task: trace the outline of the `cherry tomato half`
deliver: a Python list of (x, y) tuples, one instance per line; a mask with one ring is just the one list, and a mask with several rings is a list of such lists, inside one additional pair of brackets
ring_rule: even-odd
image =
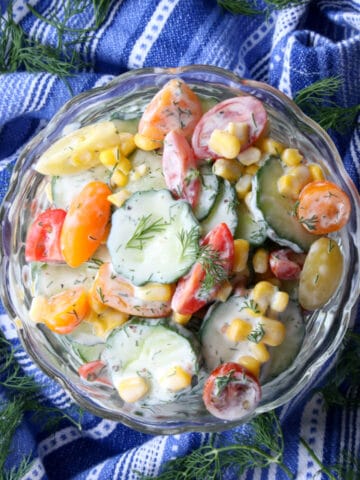
[[(204, 254), (200, 254), (200, 258), (193, 266), (189, 273), (178, 281), (171, 305), (173, 310), (178, 313), (185, 315), (192, 314), (197, 311), (213, 299), (221, 286), (221, 282), (229, 275), (232, 270), (234, 259), (234, 244), (233, 237), (226, 223), (221, 223), (207, 234), (201, 244)], [(207, 278), (211, 280), (207, 284)]]
[(201, 182), (199, 176), (199, 172), (197, 169), (197, 164), (192, 149), (184, 136), (175, 131), (171, 131), (165, 136), (163, 155), (162, 159), (163, 169), (166, 185), (176, 198), (183, 198), (189, 202), (193, 208), (197, 203), (201, 187)]
[(30, 227), (26, 240), (25, 251), (26, 262), (36, 261), (43, 262), (63, 262), (64, 260), (60, 246), (60, 238), (61, 232), (66, 215), (66, 211), (61, 209), (48, 209), (38, 215)]
[(275, 277), (281, 280), (294, 280), (298, 278), (301, 272), (301, 269), (306, 257), (304, 254), (298, 254), (294, 252), (290, 249), (285, 248), (283, 249), (279, 249), (271, 252), (269, 258), (269, 262), (270, 268)]
[(311, 233), (318, 235), (325, 234), (339, 230), (348, 222), (351, 210), (351, 206), (349, 198), (343, 190), (335, 184), (329, 181), (315, 181), (309, 183), (301, 190), (298, 201), (297, 216), (302, 225)]
[(102, 383), (106, 385), (112, 386), (112, 383), (104, 376), (100, 376), (103, 372), (107, 364), (99, 360), (95, 360), (81, 365), (78, 369), (79, 376), (85, 380), (89, 382), (94, 382), (94, 381)]
[(72, 267), (76, 267), (87, 261), (100, 245), (104, 238), (107, 231), (107, 226), (110, 220), (111, 206), (108, 197), (112, 193), (109, 187), (104, 183), (99, 181), (95, 181), (87, 184), (74, 198), (71, 203), (63, 225), (61, 236), (61, 247), (63, 255), (67, 264)]
[(192, 144), (196, 157), (200, 159), (219, 157), (208, 147), (210, 136), (215, 129), (225, 130), (230, 122), (238, 123), (236, 122), (246, 123), (249, 129), (248, 142), (241, 146), (241, 152), (256, 141), (265, 129), (267, 122), (267, 113), (261, 101), (251, 96), (242, 96), (228, 99), (216, 105), (202, 116), (194, 131), (192, 138)]
[(243, 367), (237, 363), (229, 362), (220, 365), (215, 369), (211, 373), (205, 384), (203, 392), (203, 400), (206, 407), (209, 412), (216, 417), (226, 420), (232, 421), (240, 419), (251, 413), (257, 406), (261, 398), (261, 387), (257, 379), (248, 371)]
[(196, 94), (181, 79), (172, 79), (162, 87), (162, 88), (152, 99), (146, 108), (140, 120), (138, 129), (139, 133), (153, 140), (158, 140), (162, 141), (167, 133), (174, 130), (185, 136), (191, 135), (202, 114), (202, 109), (200, 101)]

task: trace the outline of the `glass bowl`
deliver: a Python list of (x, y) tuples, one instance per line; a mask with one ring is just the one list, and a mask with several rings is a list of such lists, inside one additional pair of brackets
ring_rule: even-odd
[[(138, 430), (151, 433), (170, 434), (187, 431), (220, 431), (248, 421), (253, 416), (270, 410), (287, 402), (299, 393), (326, 361), (338, 348), (355, 314), (355, 305), (359, 295), (359, 256), (360, 246), (359, 223), (359, 195), (347, 173), (332, 140), (317, 124), (303, 114), (289, 98), (269, 85), (251, 80), (242, 79), (220, 68), (199, 65), (181, 68), (165, 69), (158, 68), (135, 70), (121, 75), (105, 86), (80, 94), (64, 105), (44, 129), (24, 148), (15, 167), (8, 192), (1, 207), (1, 298), (10, 316), (14, 321), (24, 346), (37, 365), (48, 375), (60, 383), (80, 406), (99, 416), (121, 422)], [(220, 101), (243, 93), (255, 96), (263, 102), (269, 115), (272, 137), (306, 153), (308, 161), (320, 163), (328, 179), (335, 181), (350, 197), (352, 204), (351, 218), (347, 226), (336, 235), (345, 259), (342, 282), (335, 295), (323, 308), (312, 313), (307, 319), (305, 339), (300, 351), (292, 365), (280, 375), (262, 386), (262, 398), (256, 410), (239, 421), (225, 421), (211, 416), (199, 402), (189, 398), (181, 399), (174, 403), (154, 407), (144, 412), (123, 403), (112, 387), (82, 381), (77, 372), (78, 364), (61, 341), (41, 324), (34, 324), (28, 316), (32, 297), (29, 285), (29, 270), (25, 262), (24, 247), (28, 227), (34, 217), (46, 204), (46, 177), (34, 171), (33, 166), (41, 154), (66, 131), (93, 123), (102, 119), (119, 118), (130, 119), (138, 116), (152, 96), (168, 81), (179, 76), (200, 95)]]

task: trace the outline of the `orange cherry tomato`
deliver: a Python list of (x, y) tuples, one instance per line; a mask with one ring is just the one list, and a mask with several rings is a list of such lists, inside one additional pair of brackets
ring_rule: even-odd
[(88, 314), (90, 310), (88, 295), (84, 287), (81, 286), (66, 290), (47, 299), (44, 309), (44, 324), (51, 330), (60, 334), (68, 334), (81, 323)]
[(145, 300), (137, 298), (135, 294), (135, 288), (129, 281), (119, 276), (114, 272), (110, 263), (104, 263), (99, 269), (93, 285), (92, 291), (96, 301), (121, 312), (131, 315), (153, 318), (160, 317), (165, 317), (171, 313), (170, 301), (166, 301)]
[(348, 222), (351, 210), (351, 206), (349, 198), (343, 190), (335, 184), (329, 181), (315, 181), (309, 183), (301, 190), (298, 201), (297, 216), (302, 225), (311, 233), (318, 235), (325, 234), (339, 230)]
[(111, 212), (111, 204), (107, 197), (112, 193), (109, 187), (104, 183), (99, 181), (95, 181), (87, 184), (72, 201), (64, 222), (61, 234), (61, 248), (63, 256), (67, 264), (72, 267), (77, 267), (89, 259), (103, 241), (106, 234)]
[(173, 130), (185, 136), (191, 136), (192, 133), (202, 114), (202, 107), (199, 99), (186, 83), (179, 79), (172, 79), (162, 87), (162, 89), (155, 95), (146, 108), (140, 121), (138, 130), (140, 134), (153, 140), (157, 140), (162, 141), (167, 133)]

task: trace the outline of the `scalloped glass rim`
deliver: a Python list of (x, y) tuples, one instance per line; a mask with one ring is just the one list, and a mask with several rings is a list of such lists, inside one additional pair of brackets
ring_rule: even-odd
[[(242, 79), (230, 72), (217, 67), (201, 65), (179, 68), (152, 68), (130, 71), (117, 77), (104, 87), (99, 87), (76, 96), (64, 105), (43, 130), (26, 145), (15, 167), (8, 192), (1, 207), (2, 228), (1, 235), (1, 298), (11, 318), (22, 320), (14, 322), (27, 352), (46, 374), (60, 383), (72, 396), (79, 405), (99, 416), (114, 420), (141, 431), (152, 433), (170, 434), (187, 431), (220, 431), (248, 421), (252, 416), (272, 409), (285, 403), (296, 396), (308, 383), (325, 362), (338, 348), (348, 327), (353, 319), (360, 286), (359, 261), (360, 240), (359, 231), (360, 205), (359, 194), (347, 173), (332, 140), (315, 122), (310, 119), (285, 95), (269, 85), (251, 80)], [(158, 89), (171, 78), (179, 76), (193, 85), (195, 89), (204, 89), (204, 81), (216, 90), (226, 87), (231, 95), (237, 95), (240, 91), (257, 96), (268, 106), (272, 123), (276, 124), (275, 134), (281, 138), (282, 130), (291, 135), (293, 141), (309, 147), (315, 160), (319, 161), (329, 176), (335, 179), (352, 199), (353, 209), (350, 221), (346, 229), (338, 236), (346, 258), (352, 261), (346, 262), (341, 289), (322, 311), (314, 313), (307, 325), (307, 331), (312, 333), (313, 341), (309, 341), (309, 334), (300, 353), (290, 368), (264, 386), (262, 400), (255, 412), (240, 421), (226, 422), (210, 416), (188, 419), (161, 419), (156, 421), (128, 414), (112, 404), (112, 397), (106, 405), (97, 400), (103, 393), (103, 387), (93, 388), (76, 380), (66, 363), (63, 351), (57, 351), (56, 346), (50, 343), (39, 353), (39, 342), (44, 334), (41, 329), (34, 328), (27, 315), (26, 305), (30, 297), (24, 286), (23, 271), (19, 276), (19, 269), (22, 264), (24, 230), (22, 222), (26, 217), (22, 208), (32, 201), (35, 193), (41, 192), (41, 177), (31, 167), (41, 152), (45, 150), (51, 141), (61, 135), (63, 127), (75, 119), (82, 124), (91, 123), (97, 118), (98, 111), (122, 96), (132, 95), (140, 89), (149, 88)]]

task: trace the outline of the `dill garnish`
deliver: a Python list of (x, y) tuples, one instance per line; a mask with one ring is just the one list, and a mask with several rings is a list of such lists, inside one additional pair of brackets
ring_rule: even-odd
[(198, 242), (199, 236), (199, 228), (195, 226), (188, 230), (181, 230), (178, 236), (181, 246), (181, 257), (184, 258), (193, 257), (197, 255), (199, 250)]
[(279, 10), (304, 4), (308, 1), (306, 0), (263, 0), (267, 6), (265, 10), (262, 5), (259, 5), (257, 0), (218, 0), (218, 5), (233, 14), (240, 15), (249, 15), (249, 16), (262, 14), (268, 16), (271, 12), (271, 10)]
[(258, 343), (261, 341), (265, 334), (265, 331), (262, 324), (260, 323), (258, 324), (257, 324), (255, 328), (247, 335), (247, 339), (252, 342), (257, 343)]
[(205, 272), (205, 277), (202, 282), (199, 294), (200, 297), (208, 295), (214, 287), (220, 283), (227, 278), (227, 272), (224, 263), (221, 258), (220, 252), (216, 251), (209, 245), (204, 245), (199, 248), (199, 254), (197, 260), (201, 265)]
[(152, 214), (142, 216), (140, 219), (133, 234), (126, 244), (124, 248), (130, 248), (142, 250), (144, 246), (144, 242), (148, 241), (154, 238), (155, 234), (161, 232), (165, 229), (168, 224), (160, 218), (153, 220), (152, 218)]

